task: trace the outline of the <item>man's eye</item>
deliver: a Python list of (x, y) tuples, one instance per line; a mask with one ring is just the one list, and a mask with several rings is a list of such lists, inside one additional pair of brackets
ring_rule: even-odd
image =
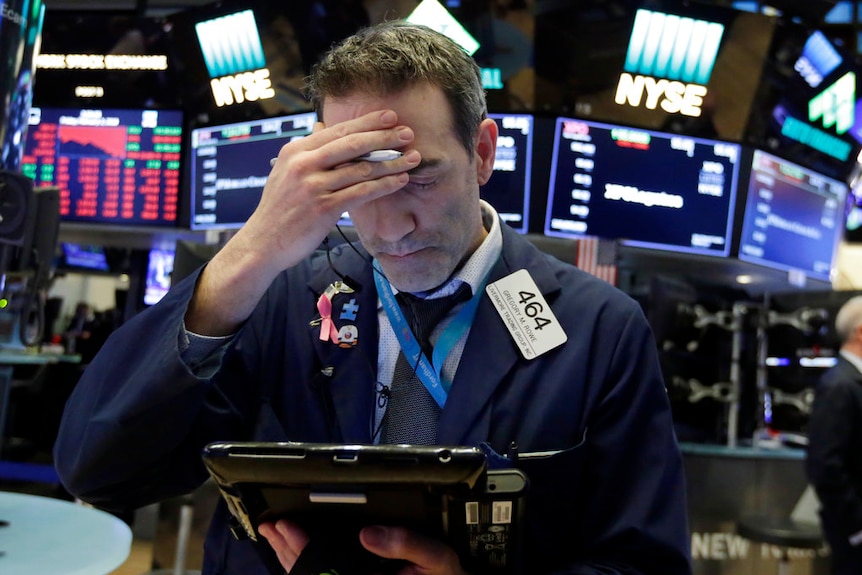
[(418, 190), (424, 190), (432, 188), (436, 185), (436, 180), (411, 180), (408, 185), (408, 187)]

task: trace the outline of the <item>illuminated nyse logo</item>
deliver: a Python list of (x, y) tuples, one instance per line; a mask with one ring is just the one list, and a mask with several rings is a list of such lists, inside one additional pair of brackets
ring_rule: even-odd
[(639, 9), (636, 14), (627, 52), (624, 70), (618, 83), (615, 98), (616, 104), (640, 107), (642, 100), (645, 108), (654, 109), (660, 106), (665, 112), (697, 117), (701, 115), (701, 108), (724, 31), (724, 26), (718, 23)]
[(220, 107), (250, 101), (273, 98), (275, 94), (270, 78), (270, 71), (265, 66), (265, 58), (253, 12), (249, 9), (233, 14), (197, 23), (195, 28), (198, 39), (211, 80), (211, 88), (216, 105)]

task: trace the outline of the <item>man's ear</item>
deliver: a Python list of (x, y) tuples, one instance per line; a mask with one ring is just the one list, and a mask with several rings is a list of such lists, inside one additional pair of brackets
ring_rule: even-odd
[(477, 167), (477, 181), (480, 186), (485, 184), (491, 176), (495, 160), (497, 139), (498, 135), (498, 127), (496, 123), (493, 119), (487, 118), (481, 122), (478, 131), (476, 145)]

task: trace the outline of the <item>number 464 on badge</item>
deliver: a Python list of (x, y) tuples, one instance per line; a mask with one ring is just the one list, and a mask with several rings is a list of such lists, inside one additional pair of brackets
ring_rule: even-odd
[(527, 270), (521, 269), (487, 286), (486, 291), (513, 339), (525, 359), (533, 359), (566, 342), (568, 338)]

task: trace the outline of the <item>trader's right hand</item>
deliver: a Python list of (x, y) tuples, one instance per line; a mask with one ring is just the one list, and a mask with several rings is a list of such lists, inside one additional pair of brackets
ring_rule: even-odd
[[(194, 296), (185, 317), (186, 328), (197, 334), (213, 336), (230, 335), (251, 314), (260, 298), (278, 273), (293, 266), (314, 251), (345, 211), (401, 189), (409, 180), (408, 172), (419, 164), (421, 158), (417, 151), (408, 149), (415, 137), (411, 128), (398, 124), (397, 116), (393, 110), (380, 110), (330, 126), (318, 122), (312, 134), (283, 145), (265, 186), (260, 203), (248, 221), (214, 257), (199, 277)], [(401, 158), (384, 162), (351, 162), (357, 156), (376, 149), (398, 149), (405, 152)]]
[(419, 154), (415, 151), (395, 160), (384, 162), (351, 162), (359, 155), (377, 149), (395, 148), (403, 150), (412, 143), (414, 135), (410, 128), (398, 125), (396, 113), (390, 110), (374, 112), (328, 127), (318, 121), (312, 134), (283, 146), (266, 184), (259, 206), (237, 235), (242, 240), (243, 248), (262, 250), (274, 274), (297, 264), (315, 249), (345, 211), (401, 189), (408, 181), (408, 171), (419, 163)]

